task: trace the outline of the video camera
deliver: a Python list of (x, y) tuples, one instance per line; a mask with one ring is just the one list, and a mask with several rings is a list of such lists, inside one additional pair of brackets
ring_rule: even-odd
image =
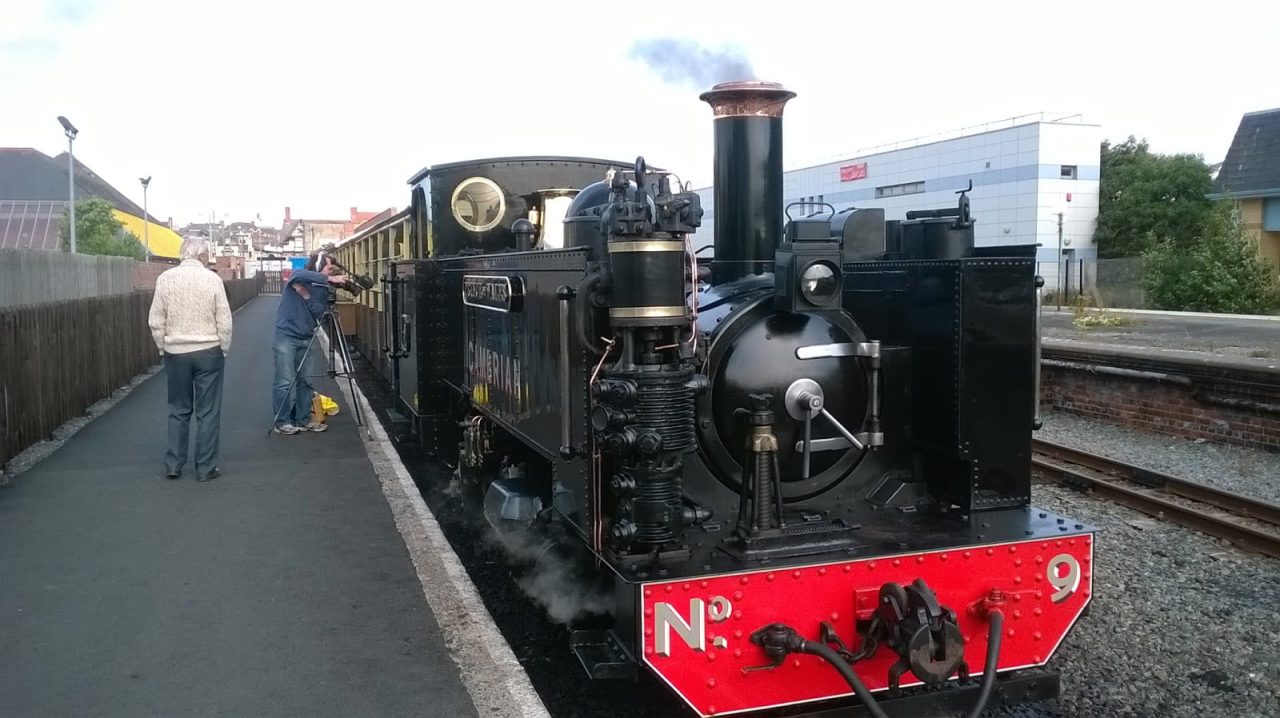
[(361, 291), (373, 288), (374, 280), (369, 276), (353, 272), (331, 256), (324, 252), (320, 252), (316, 266), (322, 266), (326, 257), (338, 273), (346, 276), (348, 280), (345, 284), (335, 285), (342, 288), (355, 295), (359, 295)]

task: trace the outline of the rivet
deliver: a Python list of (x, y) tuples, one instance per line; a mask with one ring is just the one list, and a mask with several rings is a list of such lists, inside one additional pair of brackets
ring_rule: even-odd
[(747, 585), (749, 582), (749, 580), (747, 576), (742, 576), (740, 579), (740, 583), (743, 585)]
[(1048, 549), (1049, 547), (1048, 542), (1042, 542), (1041, 544), (1041, 548), (1044, 549)]
[(1037, 574), (1034, 574), (1036, 582), (1039, 582), (1043, 580), (1043, 576), (1039, 573), (1035, 573)]
[(1044, 560), (1043, 556), (1039, 555), (1035, 555), (1035, 562), (1038, 564), (1043, 564)]
[(653, 635), (653, 629), (649, 628), (646, 628), (643, 634), (647, 637), (652, 637)]
[(800, 668), (801, 664), (800, 660), (797, 658), (793, 660), (793, 667), (798, 668), (796, 669)]
[(876, 567), (876, 562), (872, 561), (867, 564), (868, 569), (873, 571)]
[(1033, 655), (1033, 662), (1038, 664), (1043, 662), (1043, 660), (1042, 656), (1038, 655)]
[(965, 551), (963, 554), (964, 559), (970, 559), (972, 554), (971, 551)]
[(818, 570), (818, 574), (821, 576), (825, 576), (828, 570), (824, 567)]
[(798, 579), (801, 577), (801, 571), (797, 570), (793, 572), (793, 578)]
[(1021, 558), (1015, 558), (1013, 563), (1015, 567), (1020, 566), (1021, 566), (1023, 562)]
[(849, 573), (852, 569), (852, 565), (848, 564), (846, 564), (843, 568), (844, 573)]
[(712, 662), (716, 660), (716, 654), (713, 652), (708, 652), (707, 657), (708, 661), (712, 661)]
[(1091, 559), (1089, 558), (1091, 557), (1083, 557), (1082, 560), (1083, 563), (1089, 563)]
[(1012, 628), (1008, 629), (1007, 634), (1009, 637), (1013, 637), (1015, 634), (1015, 629)]
[(1037, 617), (1042, 615), (1042, 609), (1038, 607), (1037, 607), (1033, 609), (1033, 616), (1037, 616)]
[(645, 649), (645, 654), (648, 655), (653, 655), (654, 653), (654, 648), (651, 646), (646, 646)]
[(707, 581), (703, 581), (700, 583), (700, 587), (705, 589), (709, 586), (709, 582)]
[(1067, 542), (1069, 546), (1074, 546), (1077, 544), (1076, 543), (1075, 539), (1071, 539)]
[(708, 708), (708, 713), (713, 715), (717, 713), (717, 709), (715, 705), (709, 705)]
[(1043, 596), (1043, 592), (1038, 590), (1037, 590), (1034, 595), (1036, 599), (1041, 599)]
[(737, 658), (741, 658), (742, 654), (742, 650), (740, 649), (734, 649), (734, 657)]
[(1010, 545), (1008, 548), (1009, 553), (1016, 553), (1017, 551), (1017, 546)]
[(1085, 591), (1081, 593), (1083, 593), (1083, 597), (1085, 598), (1089, 598), (1091, 594), (1089, 591)]
[(1062, 541), (1060, 540), (1055, 541), (1055, 547), (1061, 547), (1062, 545)]
[(647, 588), (644, 591), (644, 596), (647, 597), (651, 597), (652, 595), (652, 590)]
[(743, 634), (742, 630), (738, 629), (736, 631), (735, 629), (734, 634), (733, 634), (735, 638), (740, 639), (742, 638)]
[(901, 565), (901, 560), (899, 559), (894, 559), (891, 564), (895, 567), (897, 567)]
[(834, 612), (830, 614), (831, 620), (836, 623), (839, 619), (839, 614), (838, 612)]
[(744, 594), (740, 591), (735, 591), (733, 595), (735, 601), (741, 600), (743, 595)]
[(646, 616), (652, 616), (653, 614), (653, 609), (648, 607), (646, 607), (644, 612)]
[(665, 592), (670, 593), (673, 591), (674, 587), (675, 586), (669, 585), (668, 584), (665, 588)]
[(948, 560), (948, 556), (949, 557), (947, 553), (941, 553), (939, 557), (941, 561), (945, 561)]
[(1033, 632), (1032, 636), (1034, 640), (1039, 640), (1043, 637), (1042, 636), (1041, 632), (1037, 631)]
[(691, 585), (687, 582), (682, 585), (683, 590), (687, 591), (691, 589)]
[(716, 682), (715, 678), (710, 678), (707, 680), (707, 684), (708, 688), (713, 688), (716, 686)]
[(916, 557), (916, 562), (922, 564), (925, 560), (925, 556), (921, 555)]
[[(1015, 593), (1011, 596), (1014, 602), (1020, 602), (1022, 599), (1022, 595), (1019, 593)], [(1015, 583), (1021, 582), (1019, 577), (1015, 577)]]
[(766, 575), (766, 580), (771, 582), (774, 581), (775, 577), (774, 573), (770, 573)]
[(1022, 580), (1021, 576), (1015, 576), (1012, 581), (1016, 584), (1021, 584)]
[(741, 610), (735, 610), (734, 613), (734, 619), (737, 620), (741, 620), (742, 616), (742, 614)]

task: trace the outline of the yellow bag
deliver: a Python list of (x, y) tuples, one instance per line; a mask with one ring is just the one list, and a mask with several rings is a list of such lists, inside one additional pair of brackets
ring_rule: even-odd
[(313, 397), (311, 416), (312, 420), (317, 423), (325, 423), (327, 416), (336, 415), (339, 411), (339, 405), (329, 397), (316, 392)]

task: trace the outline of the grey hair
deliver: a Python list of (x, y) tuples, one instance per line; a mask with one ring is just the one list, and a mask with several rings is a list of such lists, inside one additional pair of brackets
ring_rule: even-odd
[(188, 236), (183, 239), (180, 251), (180, 260), (197, 259), (202, 255), (206, 255), (210, 254), (210, 244), (208, 239), (200, 236)]

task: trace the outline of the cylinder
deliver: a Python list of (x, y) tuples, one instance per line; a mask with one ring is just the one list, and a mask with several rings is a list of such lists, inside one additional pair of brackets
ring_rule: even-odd
[(612, 323), (619, 326), (662, 326), (681, 325), (688, 322), (688, 311), (685, 301), (685, 272), (686, 262), (685, 245), (681, 240), (653, 239), (611, 241), (608, 245), (613, 277), (613, 295), (609, 311)]
[(715, 254), (712, 266), (711, 284), (721, 284), (738, 278), (772, 271), (775, 250), (781, 239), (784, 224), (783, 201), (782, 118), (785, 103), (796, 96), (776, 82), (736, 81), (716, 85), (699, 97), (711, 105), (714, 116), (714, 238)]

